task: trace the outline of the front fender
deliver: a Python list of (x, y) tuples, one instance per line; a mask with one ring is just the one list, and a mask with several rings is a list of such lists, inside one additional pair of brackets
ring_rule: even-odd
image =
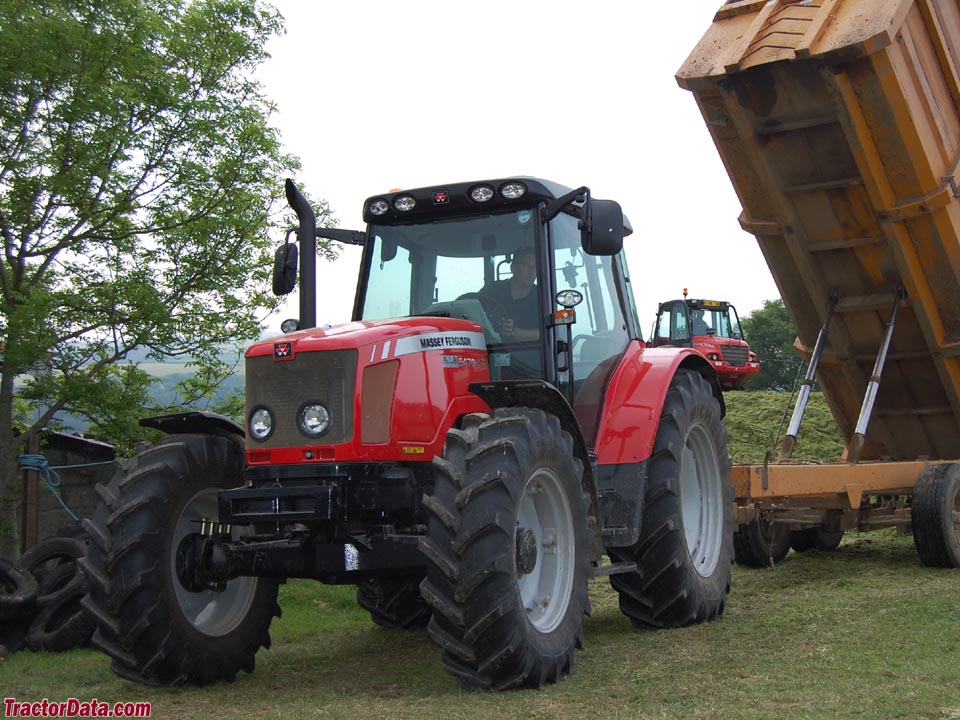
[(166, 415), (144, 418), (139, 421), (140, 426), (159, 430), (167, 434), (204, 434), (232, 438), (239, 438), (242, 443), (245, 433), (244, 428), (229, 418), (215, 413), (205, 412), (184, 412)]
[(715, 371), (701, 354), (689, 348), (646, 348), (641, 342), (634, 342), (628, 347), (610, 380), (606, 393), (595, 445), (598, 465), (638, 463), (648, 460), (651, 454), (667, 392), (674, 375), (681, 369), (697, 371), (710, 381), (721, 408), (721, 417), (725, 412), (725, 404)]

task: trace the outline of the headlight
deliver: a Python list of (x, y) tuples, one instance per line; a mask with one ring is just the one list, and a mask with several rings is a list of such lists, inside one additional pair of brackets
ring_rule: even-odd
[(315, 402), (308, 402), (301, 407), (298, 413), (298, 425), (302, 433), (307, 436), (313, 438), (323, 435), (328, 429), (330, 425), (330, 413), (322, 404)]
[(281, 324), (280, 328), (283, 333), (291, 333), (299, 329), (299, 320), (294, 318), (285, 319)]
[(470, 192), (470, 197), (476, 202), (480, 203), (489, 201), (494, 195), (494, 191), (492, 187), (485, 185), (480, 185), (473, 188)]
[(410, 195), (402, 195), (395, 198), (393, 202), (394, 208), (399, 211), (404, 212), (412, 210), (416, 205), (416, 201), (414, 197)]
[(248, 423), (248, 429), (251, 437), (255, 440), (261, 442), (265, 441), (272, 433), (274, 426), (274, 420), (270, 411), (266, 407), (260, 406), (253, 409), (250, 415)]
[(505, 183), (500, 189), (500, 192), (503, 197), (509, 200), (514, 200), (523, 196), (526, 192), (527, 188), (523, 183), (515, 182)]
[(377, 199), (372, 201), (369, 207), (370, 213), (377, 216), (381, 216), (387, 212), (389, 208), (387, 201), (383, 199)]

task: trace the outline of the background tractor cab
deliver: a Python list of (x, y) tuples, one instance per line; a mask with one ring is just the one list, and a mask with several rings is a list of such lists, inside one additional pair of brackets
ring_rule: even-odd
[(721, 385), (725, 390), (739, 389), (760, 370), (759, 360), (746, 341), (734, 306), (726, 301), (699, 299), (687, 299), (687, 290), (684, 288), (684, 298), (660, 303), (650, 345), (655, 347), (662, 346), (691, 347), (705, 356), (715, 368)]

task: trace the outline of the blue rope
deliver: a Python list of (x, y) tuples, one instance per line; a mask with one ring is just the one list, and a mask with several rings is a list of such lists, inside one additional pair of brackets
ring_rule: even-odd
[(29, 471), (36, 471), (43, 480), (47, 487), (63, 508), (78, 524), (81, 520), (72, 512), (63, 500), (58, 491), (62, 481), (58, 473), (50, 467), (48, 462), (44, 455), (26, 454), (21, 454), (18, 459), (21, 469)]

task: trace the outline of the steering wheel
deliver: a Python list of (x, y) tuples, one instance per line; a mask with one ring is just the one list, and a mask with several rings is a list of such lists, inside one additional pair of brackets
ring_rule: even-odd
[(488, 295), (477, 292), (469, 292), (461, 295), (456, 298), (457, 301), (471, 299), (475, 299), (479, 301), (492, 326), (499, 333), (500, 329), (504, 322), (510, 318), (509, 314), (500, 302)]

